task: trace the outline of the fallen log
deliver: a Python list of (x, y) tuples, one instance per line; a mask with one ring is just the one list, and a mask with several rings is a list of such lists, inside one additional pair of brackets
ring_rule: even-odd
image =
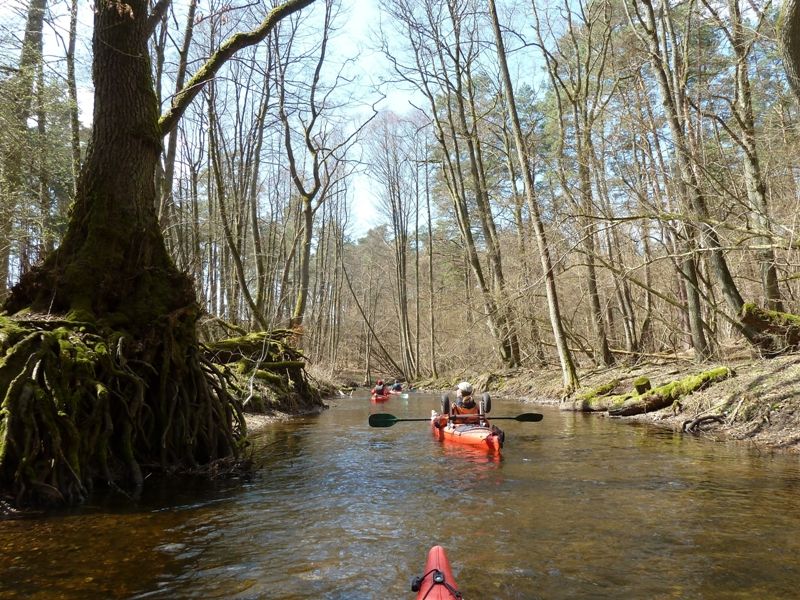
[(712, 383), (726, 379), (735, 375), (734, 371), (727, 367), (719, 367), (662, 385), (647, 391), (643, 394), (626, 395), (609, 398), (608, 416), (630, 416), (655, 411), (669, 406), (682, 397), (705, 388)]
[(614, 379), (610, 381), (588, 390), (579, 394), (572, 403), (571, 409), (585, 412), (604, 411), (608, 410), (608, 399), (614, 397), (610, 394), (620, 385), (619, 379)]

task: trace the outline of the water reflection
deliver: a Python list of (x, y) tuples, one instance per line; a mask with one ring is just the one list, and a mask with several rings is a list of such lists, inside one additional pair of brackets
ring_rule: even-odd
[[(507, 422), (505, 447), (499, 455), (435, 440), (427, 421), (398, 423), (389, 429), (367, 427), (370, 412), (389, 412), (401, 418), (428, 417), (439, 396), (416, 394), (407, 399), (395, 398), (375, 409), (366, 398), (344, 398), (322, 415), (269, 425), (255, 440), (261, 471), (248, 483), (207, 485), (191, 481), (151, 488), (134, 508), (108, 502), (36, 520), (0, 521), (0, 598), (324, 598), (333, 599), (412, 598), (407, 582), (421, 570), (428, 548), (436, 542), (446, 547), (457, 579), (468, 598), (793, 598), (800, 575), (798, 564), (800, 517), (795, 509), (800, 473), (796, 457), (758, 455), (740, 447), (706, 443), (600, 418), (542, 409), (546, 416), (541, 423)], [(518, 403), (493, 398), (493, 414), (510, 416), (523, 411)]]
[[(469, 465), (498, 465), (502, 460), (502, 452), (493, 451), (489, 449), (477, 448), (465, 445), (460, 445), (443, 440), (436, 440), (441, 446), (442, 455), (448, 460), (457, 461), (463, 461)], [(460, 468), (458, 464), (453, 464), (452, 468)], [(480, 469), (475, 470), (480, 471)]]

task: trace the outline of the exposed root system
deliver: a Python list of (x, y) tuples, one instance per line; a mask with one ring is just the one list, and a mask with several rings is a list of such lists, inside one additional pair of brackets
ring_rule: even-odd
[(0, 398), (0, 488), (4, 497), (18, 506), (31, 505), (74, 504), (83, 501), (95, 483), (136, 492), (149, 472), (183, 469), (194, 472), (206, 468), (216, 469), (222, 459), (228, 468), (242, 457), (246, 431), (241, 406), (225, 375), (173, 326), (177, 319), (168, 318), (157, 333), (135, 342), (121, 332), (99, 332), (88, 324), (45, 319), (18, 320), (0, 317)]
[(276, 329), (268, 332), (254, 332), (244, 336), (211, 342), (204, 347), (204, 354), (208, 360), (220, 365), (235, 375), (240, 387), (247, 391), (244, 401), (247, 412), (260, 413), (282, 412), (287, 413), (301, 413), (322, 410), (324, 406), (318, 387), (312, 384), (306, 371), (306, 360), (302, 353), (293, 346), (294, 331), (285, 329)]

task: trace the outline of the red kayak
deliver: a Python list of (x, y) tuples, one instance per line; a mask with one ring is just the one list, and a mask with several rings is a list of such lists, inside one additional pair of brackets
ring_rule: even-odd
[(451, 421), (447, 414), (442, 414), (432, 411), (431, 424), (433, 434), (440, 440), (462, 444), (485, 449), (494, 452), (499, 452), (503, 445), (504, 439), (504, 434), (499, 428), (491, 425), (484, 417), (478, 424), (459, 424), (457, 419)]
[(485, 415), (491, 410), (491, 399), (488, 393), (484, 393), (478, 405), (480, 411), (476, 414), (454, 414), (448, 394), (443, 394), (442, 399), (442, 409), (440, 414), (434, 410), (431, 411), (431, 425), (434, 436), (440, 440), (457, 443), (498, 453), (504, 444), (504, 432), (495, 426), (491, 425)]
[(423, 576), (414, 578), (412, 582), (412, 591), (417, 592), (416, 600), (444, 600), (463, 599), (462, 593), (458, 591), (447, 556), (443, 547), (436, 545), (429, 550)]
[(379, 403), (388, 401), (391, 397), (390, 394), (372, 394), (370, 400), (374, 403)]

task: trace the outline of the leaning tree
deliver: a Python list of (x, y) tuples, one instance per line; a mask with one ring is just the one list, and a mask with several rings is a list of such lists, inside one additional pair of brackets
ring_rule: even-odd
[(156, 172), (164, 136), (172, 130), (195, 95), (238, 50), (261, 42), (281, 19), (311, 4), (314, 0), (288, 0), (275, 6), (253, 31), (236, 33), (221, 45), (175, 97), (168, 112), (160, 117), (147, 42), (172, 0), (159, 0), (152, 9), (149, 0), (100, 0), (94, 5), (93, 70), (95, 93), (92, 136), (80, 177), (67, 231), (59, 247), (15, 285), (0, 318), (0, 399), (0, 494), (17, 505), (80, 502), (97, 481), (116, 487), (139, 489), (146, 472), (191, 469), (206, 470), (237, 462), (242, 456), (245, 428), (239, 401), (222, 374), (200, 352), (196, 328), (200, 310), (192, 280), (176, 268), (166, 248), (156, 217)]

